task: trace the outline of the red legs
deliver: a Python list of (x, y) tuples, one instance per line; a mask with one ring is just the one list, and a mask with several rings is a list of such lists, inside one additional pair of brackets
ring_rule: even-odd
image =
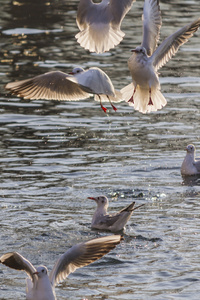
[(134, 99), (133, 98), (136, 91), (136, 87), (135, 86), (134, 91), (132, 96), (128, 101), (128, 102), (132, 102), (134, 105)]
[(97, 94), (99, 98), (101, 107), (104, 112), (106, 113), (107, 109), (108, 108), (105, 108), (102, 104), (101, 97)]
[(149, 101), (148, 105), (153, 105), (152, 99), (151, 96), (151, 88), (149, 88)]
[(112, 103), (109, 97), (110, 96), (107, 96), (108, 100), (109, 100), (110, 104), (115, 112), (116, 110), (117, 112), (117, 109)]

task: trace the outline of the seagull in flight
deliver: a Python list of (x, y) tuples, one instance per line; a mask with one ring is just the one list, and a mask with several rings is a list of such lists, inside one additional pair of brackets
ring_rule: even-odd
[(134, 52), (128, 61), (128, 65), (132, 78), (132, 83), (125, 87), (121, 91), (124, 99), (129, 105), (134, 107), (134, 109), (144, 113), (155, 111), (165, 106), (167, 102), (165, 98), (160, 91), (160, 86), (158, 74), (158, 70), (169, 61), (172, 57), (178, 51), (179, 47), (188, 41), (198, 29), (200, 25), (200, 17), (189, 24), (183, 27), (168, 37), (157, 47), (157, 44), (159, 39), (161, 24), (162, 24), (159, 0), (145, 0), (143, 10), (143, 37), (142, 44), (131, 51)]
[(200, 158), (195, 158), (195, 152), (196, 150), (194, 145), (190, 144), (186, 147), (185, 151), (186, 150), (187, 152), (183, 162), (181, 166), (181, 174), (184, 175), (195, 175), (200, 174)]
[(5, 265), (11, 268), (18, 270), (23, 270), (28, 274), (26, 292), (26, 300), (56, 300), (55, 290), (55, 286), (60, 282), (67, 278), (68, 275), (73, 272), (78, 268), (88, 265), (103, 256), (118, 245), (122, 238), (120, 235), (113, 235), (95, 239), (75, 245), (62, 255), (56, 262), (52, 270), (48, 276), (48, 269), (44, 266), (40, 266), (36, 268), (25, 258), (17, 252), (13, 252), (7, 253), (0, 257), (0, 262)]
[(88, 199), (94, 200), (97, 204), (97, 208), (93, 216), (92, 221), (91, 227), (95, 229), (108, 230), (113, 232), (117, 232), (125, 229), (126, 224), (130, 218), (134, 210), (135, 210), (144, 205), (144, 204), (141, 205), (134, 208), (135, 202), (133, 202), (129, 205), (123, 209), (116, 213), (112, 214), (108, 214), (107, 209), (109, 205), (109, 202), (107, 197), (103, 196), (98, 196), (100, 197), (88, 197)]
[(113, 85), (108, 75), (99, 68), (95, 67), (92, 67), (86, 70), (79, 67), (75, 67), (71, 73), (67, 74), (60, 71), (56, 71), (48, 72), (44, 74), (36, 76), (32, 78), (13, 82), (6, 84), (5, 89), (10, 91), (12, 94), (16, 95), (25, 99), (31, 99), (64, 100), (69, 101), (85, 99), (91, 97), (93, 93), (95, 101), (99, 101), (102, 109), (105, 113), (108, 110), (102, 104), (102, 102), (110, 102), (112, 107), (116, 112), (117, 108), (111, 102), (118, 102), (122, 101), (122, 96), (120, 91), (115, 90)]
[(120, 29), (121, 24), (125, 16), (131, 8), (132, 5), (135, 0), (103, 0), (99, 3), (95, 3), (91, 0), (80, 0), (78, 7), (77, 16), (76, 21), (80, 32), (75, 36), (78, 42), (83, 48), (87, 49), (91, 52), (102, 53), (109, 50), (119, 44), (125, 35)]

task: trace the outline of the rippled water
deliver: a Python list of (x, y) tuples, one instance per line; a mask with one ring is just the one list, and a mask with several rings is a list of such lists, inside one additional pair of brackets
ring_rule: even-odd
[[(78, 102), (28, 101), (14, 97), (4, 91), (4, 85), (9, 81), (28, 78), (52, 70), (60, 70), (68, 72), (75, 66), (89, 67), (98, 66), (108, 73), (116, 88), (120, 89), (131, 81), (126, 61), (130, 55), (130, 49), (140, 44), (142, 28), (141, 17), (143, 2), (139, 0), (133, 6), (123, 23), (122, 29), (127, 35), (118, 47), (103, 55), (91, 54), (80, 47), (73, 36), (78, 32), (75, 21), (78, 1), (58, 1), (24, 0), (12, 1), (0, 0), (1, 7), (0, 16), (1, 39), (0, 58), (0, 86), (1, 90), (0, 103), (0, 169), (1, 173), (0, 204), (1, 211), (0, 254), (14, 250), (20, 252), (36, 266), (42, 263), (51, 269), (56, 258), (75, 243), (108, 234), (90, 230), (90, 224), (95, 207), (86, 197), (104, 194), (110, 198), (110, 211), (117, 211), (134, 200), (138, 204), (145, 203), (145, 206), (135, 212), (128, 224), (124, 240), (116, 249), (99, 261), (70, 275), (67, 280), (55, 289), (58, 299), (171, 299), (199, 299), (199, 257), (200, 243), (199, 206), (200, 178), (183, 179), (180, 174), (180, 166), (185, 155), (184, 148), (189, 143), (194, 143), (200, 153), (199, 129), (200, 79), (200, 32), (195, 35), (160, 72), (161, 89), (168, 101), (167, 106), (160, 111), (145, 115), (135, 111), (125, 103), (119, 103), (117, 112), (110, 110), (106, 115), (100, 108), (99, 104), (90, 99)], [(199, 0), (161, 1), (163, 24), (161, 31), (161, 40), (179, 28), (199, 16)], [(0, 270), (0, 299), (25, 299), (25, 274), (2, 266)]]

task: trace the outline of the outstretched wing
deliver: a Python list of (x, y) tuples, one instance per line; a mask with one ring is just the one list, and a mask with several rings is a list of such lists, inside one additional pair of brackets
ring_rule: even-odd
[(55, 265), (49, 276), (52, 286), (54, 286), (65, 279), (69, 274), (73, 272), (78, 268), (88, 265), (103, 256), (111, 250), (118, 244), (120, 243), (121, 239), (121, 235), (113, 235), (110, 236), (94, 239), (86, 242), (80, 243), (76, 245), (71, 248), (60, 257), (55, 264)]
[(37, 99), (58, 100), (78, 100), (87, 98), (91, 96), (90, 94), (83, 90), (83, 88), (76, 81), (75, 76), (70, 76), (62, 72), (58, 71), (52, 71), (35, 77), (30, 79), (8, 83), (5, 87), (5, 89), (9, 90), (12, 94), (16, 95), (25, 99)]
[(111, 14), (112, 14), (112, 20), (111, 22), (113, 26), (114, 26), (120, 27), (120, 25), (125, 16), (131, 8), (132, 4), (137, 0), (110, 0), (110, 6), (109, 6)]
[(178, 50), (180, 46), (187, 42), (189, 38), (193, 36), (193, 35), (198, 29), (200, 25), (200, 18), (198, 18), (198, 19), (183, 27), (167, 38), (162, 42), (153, 54), (151, 58), (153, 64), (156, 70), (160, 68), (170, 60), (173, 55), (175, 55)]
[(22, 270), (26, 272), (33, 281), (33, 273), (37, 272), (36, 271), (36, 270), (32, 264), (26, 259), (23, 256), (16, 252), (9, 252), (11, 253), (7, 253), (0, 257), (0, 262), (5, 265), (11, 268), (18, 270)]
[(143, 36), (142, 47), (144, 47), (147, 51), (148, 56), (151, 56), (155, 50), (156, 49), (159, 38), (161, 25), (162, 25), (161, 13), (160, 11), (159, 0), (145, 0), (144, 4), (143, 13)]

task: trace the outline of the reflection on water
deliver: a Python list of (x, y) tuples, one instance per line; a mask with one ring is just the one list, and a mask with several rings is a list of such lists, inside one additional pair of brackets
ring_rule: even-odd
[[(141, 20), (143, 1), (138, 0), (134, 5), (122, 24), (122, 29), (127, 35), (118, 47), (103, 55), (91, 54), (80, 47), (74, 36), (78, 31), (75, 21), (78, 1), (12, 1), (0, 0), (1, 7), (0, 16), (1, 39), (0, 58), (1, 93), (0, 100), (0, 162), (1, 180), (0, 199), (1, 215), (0, 254), (15, 250), (21, 253), (36, 265), (43, 263), (51, 269), (56, 258), (75, 243), (107, 233), (90, 230), (90, 225), (95, 206), (86, 197), (104, 194), (110, 198), (110, 211), (115, 212), (134, 200), (138, 204), (146, 203), (144, 207), (134, 212), (128, 224), (123, 243), (101, 260), (70, 275), (68, 279), (57, 287), (56, 291), (58, 299), (183, 299), (199, 299), (199, 247), (200, 241), (199, 218), (199, 178), (181, 178), (180, 167), (185, 155), (185, 146), (192, 142), (199, 150), (199, 105), (200, 91), (199, 68), (199, 31), (195, 35), (161, 71), (160, 78), (163, 93), (168, 101), (167, 106), (159, 112), (147, 115), (140, 114), (124, 103), (117, 104), (118, 109), (116, 113), (110, 109), (108, 115), (104, 113), (92, 99), (76, 102), (34, 101), (21, 100), (4, 92), (4, 85), (9, 81), (28, 78), (52, 70), (61, 70), (67, 72), (77, 65), (84, 67), (97, 66), (103, 69), (111, 78), (116, 88), (120, 89), (131, 81), (127, 63), (132, 48), (140, 44), (142, 31)], [(199, 17), (199, 1), (182, 0), (177, 3), (173, 1), (161, 1), (163, 24), (161, 31), (161, 40), (193, 19)], [(1, 266), (0, 271), (1, 284), (0, 291), (1, 299), (25, 299), (25, 274)], [(21, 28), (25, 28), (22, 35)]]

